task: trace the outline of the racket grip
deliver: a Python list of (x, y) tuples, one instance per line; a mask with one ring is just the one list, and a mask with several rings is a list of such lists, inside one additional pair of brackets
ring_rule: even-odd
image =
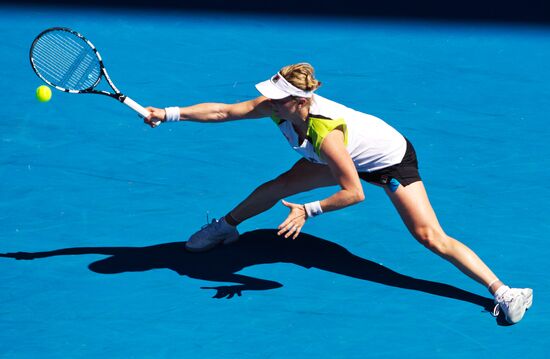
[[(140, 114), (140, 116), (144, 117), (144, 118), (150, 115), (150, 112), (136, 102), (130, 98), (126, 96), (122, 102)], [(153, 123), (157, 126), (161, 123), (161, 121), (157, 121)]]

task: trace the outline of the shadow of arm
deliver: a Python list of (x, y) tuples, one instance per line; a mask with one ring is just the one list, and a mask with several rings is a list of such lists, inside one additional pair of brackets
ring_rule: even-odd
[(19, 260), (30, 260), (49, 257), (67, 255), (80, 255), (91, 254), (114, 255), (128, 252), (137, 249), (133, 247), (82, 247), (78, 248), (68, 248), (50, 251), (38, 252), (20, 252), (0, 254), (0, 257), (11, 258)]

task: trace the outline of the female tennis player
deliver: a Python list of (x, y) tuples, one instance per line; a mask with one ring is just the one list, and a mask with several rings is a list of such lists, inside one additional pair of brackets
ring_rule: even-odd
[(239, 234), (236, 228), (243, 221), (267, 210), (286, 197), (321, 187), (337, 185), (340, 189), (328, 198), (304, 204), (281, 201), (289, 210), (289, 216), (278, 226), (280, 236), (297, 238), (306, 221), (323, 213), (341, 209), (364, 200), (361, 180), (383, 187), (413, 237), (427, 248), (453, 264), (465, 274), (488, 288), (495, 298), (494, 316), (502, 310), (508, 323), (518, 323), (532, 304), (532, 288), (519, 289), (506, 286), (471, 249), (445, 233), (441, 227), (430, 203), (419, 173), (415, 151), (411, 143), (401, 134), (379, 118), (349, 108), (325, 98), (315, 93), (321, 83), (315, 79), (313, 67), (305, 62), (285, 67), (269, 79), (255, 85), (261, 96), (251, 100), (235, 104), (203, 103), (187, 107), (147, 108), (151, 113), (144, 121), (154, 128), (155, 122), (178, 121), (219, 122), (270, 117), (294, 149), (303, 157), (286, 172), (261, 185), (224, 217), (205, 226), (190, 237), (185, 246), (189, 251), (205, 251), (221, 243), (228, 244), (238, 239)]

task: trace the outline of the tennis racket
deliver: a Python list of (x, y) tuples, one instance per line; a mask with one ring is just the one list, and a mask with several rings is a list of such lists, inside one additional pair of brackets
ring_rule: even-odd
[[(116, 99), (134, 110), (143, 117), (147, 117), (151, 113), (129, 97), (121, 93), (113, 83), (108, 74), (99, 53), (92, 43), (81, 34), (68, 28), (54, 27), (43, 31), (33, 41), (30, 51), (30, 62), (35, 73), (47, 84), (61, 91), (72, 93), (105, 95)], [(96, 89), (103, 76), (114, 92), (110, 92)], [(158, 120), (155, 125), (161, 124)]]

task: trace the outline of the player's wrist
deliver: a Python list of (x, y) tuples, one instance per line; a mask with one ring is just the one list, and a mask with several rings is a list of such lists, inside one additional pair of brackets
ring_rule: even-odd
[(307, 218), (312, 218), (316, 216), (321, 215), (323, 212), (322, 208), (320, 204), (320, 201), (315, 201), (313, 202), (307, 203), (303, 205), (303, 207), (306, 213)]
[(176, 122), (180, 120), (180, 108), (178, 107), (167, 107), (163, 110), (165, 110), (165, 115), (164, 122)]

